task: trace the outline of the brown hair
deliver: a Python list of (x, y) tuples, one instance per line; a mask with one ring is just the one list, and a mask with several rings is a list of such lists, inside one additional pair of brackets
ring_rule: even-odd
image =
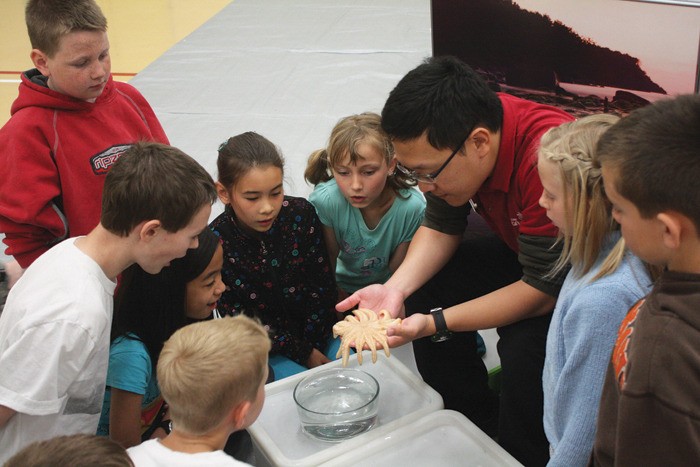
[(25, 9), (25, 19), (29, 37), (32, 48), (40, 50), (52, 58), (59, 49), (61, 38), (74, 31), (107, 31), (107, 21), (100, 8), (94, 0), (29, 0)]
[(195, 215), (203, 206), (212, 204), (216, 199), (216, 192), (213, 180), (203, 167), (192, 158), (176, 148), (164, 144), (149, 142), (141, 142), (133, 145), (117, 160), (106, 176), (103, 192), (101, 222), (104, 228), (117, 235), (126, 236), (141, 222), (151, 220), (159, 220), (166, 231), (175, 232), (187, 226)]
[[(342, 164), (348, 156), (351, 164), (356, 164), (361, 157), (357, 152), (359, 144), (368, 144), (377, 150), (383, 157), (388, 166), (391, 162), (394, 156), (393, 146), (389, 138), (381, 127), (381, 117), (375, 113), (367, 112), (342, 118), (334, 127), (330, 136), (327, 148), (317, 150), (309, 156), (304, 176), (307, 182), (316, 185), (334, 178), (331, 170), (335, 165)], [(399, 170), (387, 179), (388, 184), (398, 196), (399, 190), (408, 188), (412, 185)]]
[(258, 390), (264, 379), (271, 343), (266, 331), (258, 321), (243, 315), (200, 322), (186, 326), (175, 332), (165, 343), (157, 364), (157, 376), (163, 397), (168, 402), (172, 421), (176, 429), (195, 435), (204, 435), (219, 425), (232, 409), (243, 402), (255, 400)]
[(675, 211), (691, 219), (697, 231), (700, 232), (700, 190), (694, 188), (700, 175), (700, 95), (684, 95), (671, 99), (666, 99), (633, 111), (602, 136), (598, 144), (597, 159), (600, 164), (608, 164), (619, 173), (615, 187), (619, 194), (634, 204), (644, 218), (650, 218), (663, 211)]
[(230, 189), (242, 177), (253, 168), (271, 166), (278, 167), (284, 174), (284, 160), (280, 152), (274, 144), (264, 137), (254, 132), (246, 132), (230, 138), (219, 147), (217, 160), (218, 180), (225, 188)]
[(99, 465), (105, 467), (134, 467), (124, 447), (107, 437), (87, 434), (77, 434), (66, 436), (59, 436), (47, 440), (35, 442), (27, 446), (6, 461), (3, 467), (52, 467), (56, 466), (91, 467)]

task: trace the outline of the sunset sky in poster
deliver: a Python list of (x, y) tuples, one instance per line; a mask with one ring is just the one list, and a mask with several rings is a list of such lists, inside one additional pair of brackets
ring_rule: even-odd
[(548, 15), (552, 20), (558, 20), (570, 27), (581, 36), (593, 40), (596, 44), (640, 58), (641, 66), (653, 80), (671, 94), (693, 92), (695, 85), (700, 35), (700, 7), (694, 7), (666, 5), (619, 0), (514, 0), (523, 9)]

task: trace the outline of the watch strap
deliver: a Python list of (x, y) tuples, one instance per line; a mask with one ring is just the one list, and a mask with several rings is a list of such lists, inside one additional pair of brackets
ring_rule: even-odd
[(450, 339), (452, 334), (447, 327), (446, 321), (444, 317), (443, 310), (441, 307), (437, 307), (430, 310), (431, 315), (433, 316), (436, 329), (436, 333), (431, 337), (432, 342), (442, 342)]
[(436, 328), (436, 333), (445, 332), (443, 331), (448, 331), (446, 321), (443, 312), (443, 308), (438, 307), (430, 310), (431, 315), (433, 316)]

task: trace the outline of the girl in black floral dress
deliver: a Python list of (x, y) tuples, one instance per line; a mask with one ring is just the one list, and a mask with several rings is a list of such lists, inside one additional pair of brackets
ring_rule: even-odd
[(233, 137), (220, 146), (217, 163), (219, 178), (217, 188), (220, 200), (225, 204), (225, 211), (209, 225), (222, 239), (224, 251), (223, 280), (227, 288), (217, 304), (222, 315), (244, 314), (260, 319), (272, 339), (270, 362), (276, 380), (328, 362), (338, 349), (338, 340), (332, 338), (332, 327), (336, 320), (334, 305), (337, 300), (336, 285), (324, 242), (321, 224), (312, 205), (305, 199), (283, 195), (283, 159), (274, 145), (267, 139), (253, 132), (248, 132)]

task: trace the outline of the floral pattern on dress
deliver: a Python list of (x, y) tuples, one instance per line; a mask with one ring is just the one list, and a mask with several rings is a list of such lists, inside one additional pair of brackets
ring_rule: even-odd
[(222, 278), (227, 288), (218, 302), (218, 309), (222, 315), (234, 316), (241, 313), (259, 319), (268, 331), (272, 342), (271, 353), (283, 355), (300, 364), (305, 365), (313, 349), (323, 350), (332, 336), (332, 327), (335, 322), (336, 285), (323, 238), (322, 226), (312, 205), (306, 199), (285, 196), (280, 213), (267, 232), (261, 233), (240, 226), (230, 205), (209, 225), (222, 240), (224, 255)]

